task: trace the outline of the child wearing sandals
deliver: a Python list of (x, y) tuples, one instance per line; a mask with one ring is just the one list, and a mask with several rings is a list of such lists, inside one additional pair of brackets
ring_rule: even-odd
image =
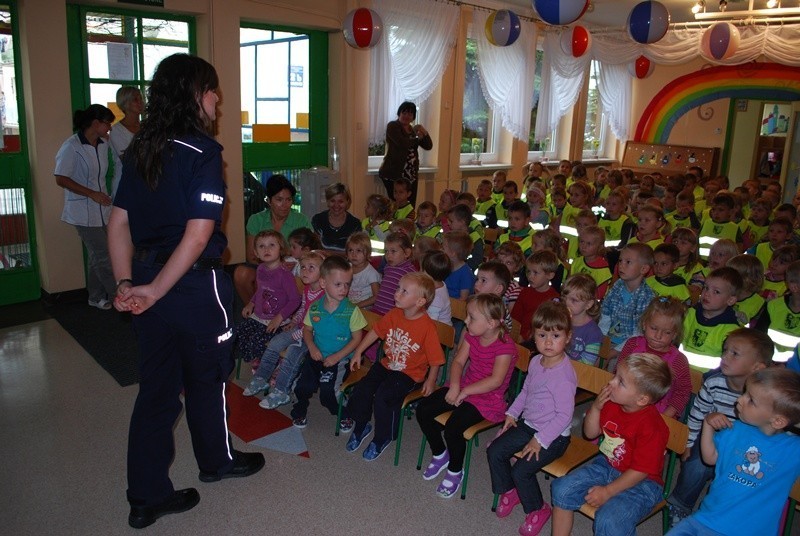
[[(508, 409), (501, 435), (491, 443), (487, 450), (493, 493), (501, 495), (496, 514), (501, 518), (510, 515), (515, 506), (521, 503), (526, 516), (518, 532), (523, 536), (536, 536), (552, 514), (550, 507), (544, 500), (536, 477), (541, 468), (563, 455), (569, 444), (577, 380), (576, 373), (565, 351), (571, 335), (570, 313), (565, 305), (548, 301), (541, 305), (533, 317), (534, 339), (540, 354), (531, 359), (527, 377), (520, 393)], [(511, 461), (520, 449), (523, 456), (512, 465)]]
[[(463, 436), (464, 431), (485, 419), (494, 422), (502, 422), (506, 404), (504, 398), (517, 357), (516, 345), (507, 333), (504, 321), (505, 309), (502, 298), (492, 294), (480, 294), (469, 297), (467, 305), (466, 333), (451, 366), (449, 387), (441, 388), (419, 402), (417, 409), (417, 420), (431, 447), (433, 458), (423, 474), (424, 480), (432, 480), (447, 468), (446, 476), (435, 492), (441, 497), (449, 498), (455, 495), (462, 483), (466, 441)], [(434, 419), (445, 412), (453, 412), (443, 427)]]
[[(270, 384), (270, 379), (275, 369), (280, 368), (274, 386), (266, 397), (259, 403), (261, 408), (272, 409), (291, 402), (290, 392), (293, 383), (298, 374), (308, 349), (303, 339), (303, 322), (306, 314), (312, 303), (324, 294), (320, 281), (320, 269), (324, 261), (322, 254), (316, 251), (311, 251), (301, 255), (299, 263), (300, 277), (304, 285), (300, 306), (295, 313), (290, 324), (270, 341), (263, 355), (259, 366), (249, 384), (243, 391), (243, 396), (252, 396), (266, 390)], [(285, 357), (281, 360), (280, 353), (286, 351)]]

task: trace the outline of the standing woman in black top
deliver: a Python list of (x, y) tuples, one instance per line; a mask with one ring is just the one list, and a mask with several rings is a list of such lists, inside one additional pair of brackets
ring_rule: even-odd
[(382, 180), (386, 188), (388, 197), (394, 201), (393, 186), (393, 180), (400, 178), (407, 178), (411, 182), (412, 188), (410, 203), (415, 207), (418, 187), (419, 160), (418, 147), (428, 150), (432, 149), (433, 145), (431, 137), (425, 128), (419, 124), (412, 126), (411, 123), (416, 119), (416, 105), (411, 102), (403, 102), (399, 107), (397, 113), (398, 119), (387, 124), (385, 141), (386, 145), (386, 154), (379, 170), (379, 176)]
[(225, 196), (221, 154), (222, 148), (211, 136), (216, 115), (218, 80), (214, 68), (203, 59), (177, 53), (163, 60), (158, 66), (148, 92), (146, 113), (139, 132), (125, 152), (123, 172), (108, 227), (110, 255), (117, 284), (116, 309), (132, 312), (140, 350), (140, 388), (131, 419), (128, 447), (128, 500), (131, 506), (129, 524), (135, 528), (147, 527), (163, 515), (192, 509), (200, 500), (194, 487), (175, 491), (168, 473), (175, 453), (173, 428), (182, 408), (180, 397), (183, 390), (188, 424), (201, 482), (254, 474), (265, 464), (262, 453), (243, 454), (232, 449), (226, 421), (225, 383), (233, 368), (232, 282), (222, 269), (221, 256), (228, 242), (220, 229)]

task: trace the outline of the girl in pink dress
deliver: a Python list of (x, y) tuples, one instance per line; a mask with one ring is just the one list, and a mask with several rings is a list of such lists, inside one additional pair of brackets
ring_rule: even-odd
[[(466, 323), (467, 331), (451, 365), (449, 386), (439, 389), (420, 402), (417, 409), (417, 420), (431, 447), (433, 458), (423, 474), (424, 480), (432, 480), (447, 468), (444, 479), (437, 489), (437, 495), (446, 498), (454, 496), (461, 485), (466, 445), (463, 435), (464, 431), (485, 419), (497, 423), (504, 421), (506, 406), (504, 395), (518, 356), (516, 345), (506, 331), (504, 320), (505, 308), (501, 297), (489, 294), (478, 294), (468, 298)], [(435, 420), (437, 416), (449, 411), (453, 412), (444, 427)]]

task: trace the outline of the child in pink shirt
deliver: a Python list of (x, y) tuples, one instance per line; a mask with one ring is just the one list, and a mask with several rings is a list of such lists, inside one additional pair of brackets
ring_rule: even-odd
[[(432, 480), (447, 468), (446, 476), (437, 489), (437, 494), (444, 498), (452, 497), (460, 487), (463, 476), (463, 465), (466, 449), (466, 441), (463, 436), (464, 431), (485, 419), (495, 422), (502, 422), (506, 405), (504, 398), (517, 357), (516, 345), (507, 333), (504, 322), (505, 308), (501, 297), (491, 294), (477, 294), (468, 299), (466, 325), (468, 332), (464, 337), (451, 366), (449, 387), (441, 388), (420, 401), (417, 410), (417, 420), (431, 447), (433, 458), (423, 474), (424, 480)], [(434, 419), (448, 411), (453, 412), (444, 427)]]
[(673, 418), (680, 419), (690, 398), (692, 387), (688, 361), (685, 355), (678, 350), (675, 343), (682, 339), (684, 306), (677, 298), (663, 296), (654, 298), (644, 312), (640, 320), (641, 328), (644, 335), (630, 338), (623, 347), (618, 358), (620, 362), (633, 353), (650, 353), (659, 357), (669, 365), (672, 373), (672, 384), (666, 395), (655, 403), (655, 407), (660, 413)]

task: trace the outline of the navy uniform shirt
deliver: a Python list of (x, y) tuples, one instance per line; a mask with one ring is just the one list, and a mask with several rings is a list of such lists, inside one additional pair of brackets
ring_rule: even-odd
[(222, 171), (221, 145), (207, 135), (198, 135), (172, 140), (164, 151), (162, 175), (155, 191), (151, 190), (140, 176), (128, 153), (119, 187), (114, 200), (114, 205), (127, 210), (132, 240), (135, 247), (168, 251), (174, 250), (182, 239), (188, 219), (203, 219), (216, 221), (214, 231), (201, 257), (220, 257), (228, 242), (220, 228), (225, 199), (225, 187)]

